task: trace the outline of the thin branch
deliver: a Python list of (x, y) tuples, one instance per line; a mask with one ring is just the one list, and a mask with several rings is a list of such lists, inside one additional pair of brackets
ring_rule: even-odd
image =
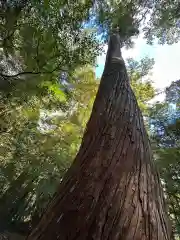
[(36, 54), (35, 58), (37, 63), (38, 69), (40, 68), (39, 65), (39, 58), (38, 60), (39, 54), (39, 50), (40, 40), (38, 37), (38, 40), (36, 48)]
[(145, 17), (147, 14), (149, 10), (148, 8), (142, 15), (141, 17), (137, 22), (138, 26), (142, 21), (144, 18), (145, 20)]
[(0, 73), (0, 77), (1, 76), (4, 78), (13, 78), (24, 75), (34, 75), (47, 74), (51, 74), (57, 70), (62, 70), (63, 71), (65, 70), (58, 68), (60, 67), (57, 67), (51, 71), (45, 72), (40, 71), (38, 72), (33, 72), (29, 71), (25, 72), (21, 72), (14, 75), (7, 75)]
[(16, 29), (13, 29), (15, 30), (11, 32), (13, 33), (11, 33), (1, 40), (3, 43), (11, 38), (14, 34)]
[(154, 96), (154, 97), (166, 92), (166, 89), (165, 89), (161, 91), (156, 93)]

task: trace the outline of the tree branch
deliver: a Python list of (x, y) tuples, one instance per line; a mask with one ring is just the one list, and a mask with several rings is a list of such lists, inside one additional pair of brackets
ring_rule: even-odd
[(40, 71), (36, 72), (29, 71), (25, 72), (21, 72), (13, 75), (7, 75), (0, 73), (0, 77), (1, 76), (4, 78), (13, 78), (24, 75), (34, 75), (47, 74), (51, 74), (57, 70), (61, 70), (64, 71), (64, 70), (57, 67), (51, 71), (45, 72)]

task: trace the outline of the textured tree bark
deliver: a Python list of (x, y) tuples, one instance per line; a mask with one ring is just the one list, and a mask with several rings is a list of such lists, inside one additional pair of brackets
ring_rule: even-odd
[(64, 178), (56, 196), (50, 205), (37, 227), (28, 238), (28, 240), (48, 240), (52, 239), (69, 240), (117, 240), (147, 240), (169, 240), (171, 231), (169, 226), (163, 194), (158, 174), (153, 163), (150, 144), (145, 129), (142, 116), (133, 92), (130, 86), (124, 62), (121, 55), (119, 36), (114, 34), (110, 38), (105, 67), (98, 92), (82, 143), (79, 151), (71, 167)]

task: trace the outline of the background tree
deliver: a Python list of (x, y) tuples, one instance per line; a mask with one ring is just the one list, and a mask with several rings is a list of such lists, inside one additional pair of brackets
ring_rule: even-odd
[[(0, 219), (1, 223), (1, 230), (8, 229), (27, 233), (32, 226), (33, 222), (36, 223), (39, 219), (44, 208), (53, 195), (58, 184), (63, 175), (69, 166), (79, 146), (83, 129), (83, 121), (86, 121), (87, 116), (90, 111), (93, 97), (95, 96), (97, 83), (93, 70), (87, 67), (74, 72), (73, 78), (77, 80), (72, 88), (71, 95), (59, 108), (59, 102), (62, 96), (60, 91), (60, 99), (57, 91), (53, 92), (46, 96), (33, 97), (26, 103), (19, 105), (19, 98), (12, 97), (11, 99), (1, 99), (1, 106), (5, 101), (6, 105), (2, 108), (7, 110), (2, 113), (1, 124), (1, 149), (0, 153), (1, 165), (1, 200), (0, 209), (1, 215)], [(49, 109), (51, 104), (53, 104), (53, 111)], [(55, 110), (54, 106), (58, 107), (58, 112), (54, 112)], [(49, 102), (50, 98), (53, 98), (53, 103)], [(83, 97), (83, 101), (79, 100)]]
[(151, 136), (153, 144), (154, 150), (154, 154), (163, 184), (164, 189), (167, 201), (169, 208), (169, 213), (173, 223), (174, 232), (175, 232), (177, 239), (180, 234), (180, 211), (179, 198), (180, 194), (179, 189), (179, 178), (180, 174), (179, 169), (179, 125), (179, 80), (172, 83), (166, 90), (166, 97), (164, 103), (158, 103), (151, 109), (150, 114), (150, 120)]

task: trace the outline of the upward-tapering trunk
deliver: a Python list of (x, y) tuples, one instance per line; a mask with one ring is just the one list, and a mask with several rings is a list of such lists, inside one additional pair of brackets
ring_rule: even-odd
[(124, 62), (121, 55), (119, 36), (114, 34), (110, 39), (104, 72), (101, 81), (90, 119), (87, 126), (80, 149), (71, 167), (64, 178), (56, 196), (50, 205), (37, 227), (28, 238), (28, 240), (48, 240), (52, 239), (69, 240), (93, 240), (114, 240), (118, 239), (127, 240), (136, 240), (145, 239), (152, 240), (156, 239), (161, 240), (170, 240), (170, 229), (168, 223), (164, 200), (159, 178), (152, 159), (152, 155), (149, 141), (145, 129), (142, 116), (135, 97), (130, 85)]

